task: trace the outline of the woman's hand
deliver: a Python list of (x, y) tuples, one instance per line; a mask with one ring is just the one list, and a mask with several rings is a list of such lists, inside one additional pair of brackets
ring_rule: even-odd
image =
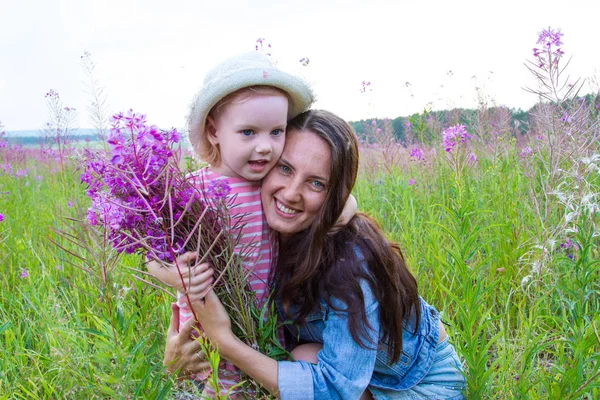
[(167, 332), (167, 337), (163, 363), (171, 374), (179, 370), (179, 378), (188, 378), (192, 375), (210, 369), (210, 364), (205, 360), (205, 356), (200, 349), (200, 345), (192, 336), (195, 321), (191, 319), (185, 323), (178, 333), (179, 319), (179, 309), (176, 304), (171, 304), (172, 311), (169, 328)]
[(227, 359), (227, 350), (230, 344), (237, 341), (237, 337), (233, 333), (231, 327), (231, 320), (226, 310), (212, 289), (206, 295), (203, 302), (197, 302), (192, 304), (193, 308), (206, 336), (208, 337), (214, 346), (218, 347), (220, 354)]

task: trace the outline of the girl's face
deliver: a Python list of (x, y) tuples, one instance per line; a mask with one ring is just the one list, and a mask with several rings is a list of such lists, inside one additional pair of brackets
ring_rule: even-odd
[(264, 213), (269, 226), (280, 233), (283, 238), (306, 229), (315, 221), (324, 203), (328, 189), (330, 173), (330, 149), (328, 144), (317, 135), (309, 131), (299, 131), (292, 128), (288, 133), (283, 153), (277, 164), (263, 180), (261, 188), (261, 197)]
[(220, 164), (211, 168), (215, 171), (225, 176), (238, 177), (253, 181), (262, 179), (276, 163), (282, 152), (285, 140), (285, 131), (287, 123), (288, 101), (286, 97), (282, 95), (249, 94), (240, 99), (235, 99), (221, 108), (215, 119), (209, 118), (207, 129), (208, 139), (214, 146), (218, 146), (221, 159)]

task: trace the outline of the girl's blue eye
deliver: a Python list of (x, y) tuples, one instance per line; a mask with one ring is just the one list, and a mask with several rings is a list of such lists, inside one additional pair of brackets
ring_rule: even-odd
[(271, 135), (276, 136), (280, 136), (282, 135), (284, 131), (281, 129), (276, 129), (271, 132)]
[(291, 169), (286, 165), (280, 165), (279, 168), (281, 172), (285, 174), (289, 174), (291, 171)]
[(240, 133), (244, 136), (252, 136), (253, 132), (254, 131), (247, 129), (249, 130), (242, 130)]

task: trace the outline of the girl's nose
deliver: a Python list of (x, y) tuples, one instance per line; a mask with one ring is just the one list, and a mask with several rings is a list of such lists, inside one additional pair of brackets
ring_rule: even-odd
[(255, 150), (258, 154), (267, 155), (265, 154), (270, 154), (272, 151), (272, 146), (270, 141), (268, 140), (261, 140), (256, 146)]

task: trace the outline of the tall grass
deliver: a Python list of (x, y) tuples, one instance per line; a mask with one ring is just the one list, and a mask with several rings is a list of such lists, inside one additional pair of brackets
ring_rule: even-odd
[[(543, 230), (563, 225), (565, 207), (556, 196), (549, 199), (551, 212), (545, 226), (541, 225), (535, 205), (530, 202), (532, 185), (530, 165), (520, 160), (519, 149), (494, 159), (480, 147), (478, 164), (468, 168), (461, 178), (460, 186), (442, 151), (425, 163), (410, 162), (406, 153), (403, 162), (392, 174), (385, 171), (377, 178), (360, 180), (354, 192), (362, 209), (374, 215), (393, 239), (400, 243), (407, 261), (417, 278), (421, 295), (440, 310), (451, 338), (464, 362), (468, 385), (468, 398), (512, 399), (517, 398), (537, 399), (596, 398), (600, 397), (600, 272), (599, 213), (581, 212), (574, 229), (561, 232), (563, 242), (568, 236), (572, 247), (556, 245), (551, 249), (540, 251), (540, 239), (548, 235)], [(597, 171), (587, 182), (590, 191), (600, 193), (600, 177)], [(539, 266), (543, 261), (543, 269), (532, 273)]]
[[(447, 330), (465, 365), (468, 399), (600, 399), (600, 153), (597, 105), (578, 102), (569, 88), (565, 95), (555, 89), (530, 115), (529, 135), (519, 136), (500, 115), (492, 115), (482, 102), (468, 152), (477, 155), (477, 162), (464, 158), (459, 166), (437, 141), (419, 142), (422, 130), (437, 126), (441, 133), (441, 121), (426, 121), (426, 113), (412, 122), (412, 146), (403, 149), (391, 139), (389, 124), (379, 127), (371, 124), (374, 141), (362, 148), (362, 175), (354, 191), (360, 209), (378, 219), (391, 239), (399, 242), (410, 267), (417, 278), (421, 295), (441, 311)], [(55, 231), (69, 229), (66, 217), (81, 218), (89, 205), (67, 153), (27, 151), (4, 145), (0, 149), (0, 244), (0, 399), (117, 398), (187, 398), (162, 365), (163, 349), (170, 311), (170, 296), (134, 279), (127, 267), (141, 268), (140, 258), (122, 256), (114, 268), (89, 273), (74, 267), (74, 257), (50, 242), (59, 239)], [(557, 81), (550, 81), (551, 88), (561, 88)], [(460, 111), (451, 122), (458, 123)]]
[[(549, 212), (543, 224), (531, 195), (544, 196), (531, 177), (545, 172), (535, 159), (523, 159), (513, 141), (511, 151), (498, 151), (482, 144), (472, 146), (480, 161), (468, 165), (458, 178), (443, 149), (424, 151), (424, 162), (409, 161), (408, 149), (401, 150), (395, 169), (381, 169), (375, 179), (360, 178), (354, 192), (362, 210), (377, 218), (391, 238), (400, 242), (406, 258), (418, 280), (422, 296), (440, 310), (452, 340), (465, 363), (469, 398), (509, 399), (514, 398), (598, 398), (600, 394), (600, 302), (598, 208), (584, 207), (565, 226), (565, 217), (574, 206), (559, 196), (547, 196)], [(0, 296), (0, 398), (150, 398), (175, 396), (178, 389), (162, 366), (162, 354), (169, 313), (169, 296), (133, 279), (125, 266), (140, 267), (141, 259), (124, 256), (105, 282), (68, 264), (76, 260), (50, 243), (49, 238), (58, 239), (52, 228), (64, 229), (67, 223), (62, 216), (80, 217), (89, 205), (73, 169), (53, 170), (54, 161), (18, 157), (12, 165), (14, 171), (28, 168), (26, 177), (0, 173), (0, 210), (6, 218), (0, 224), (0, 261), (2, 265)], [(599, 158), (585, 175), (585, 192), (600, 193)], [(540, 244), (557, 227), (565, 227), (555, 238), (553, 246)], [(363, 160), (374, 150), (364, 149)]]

